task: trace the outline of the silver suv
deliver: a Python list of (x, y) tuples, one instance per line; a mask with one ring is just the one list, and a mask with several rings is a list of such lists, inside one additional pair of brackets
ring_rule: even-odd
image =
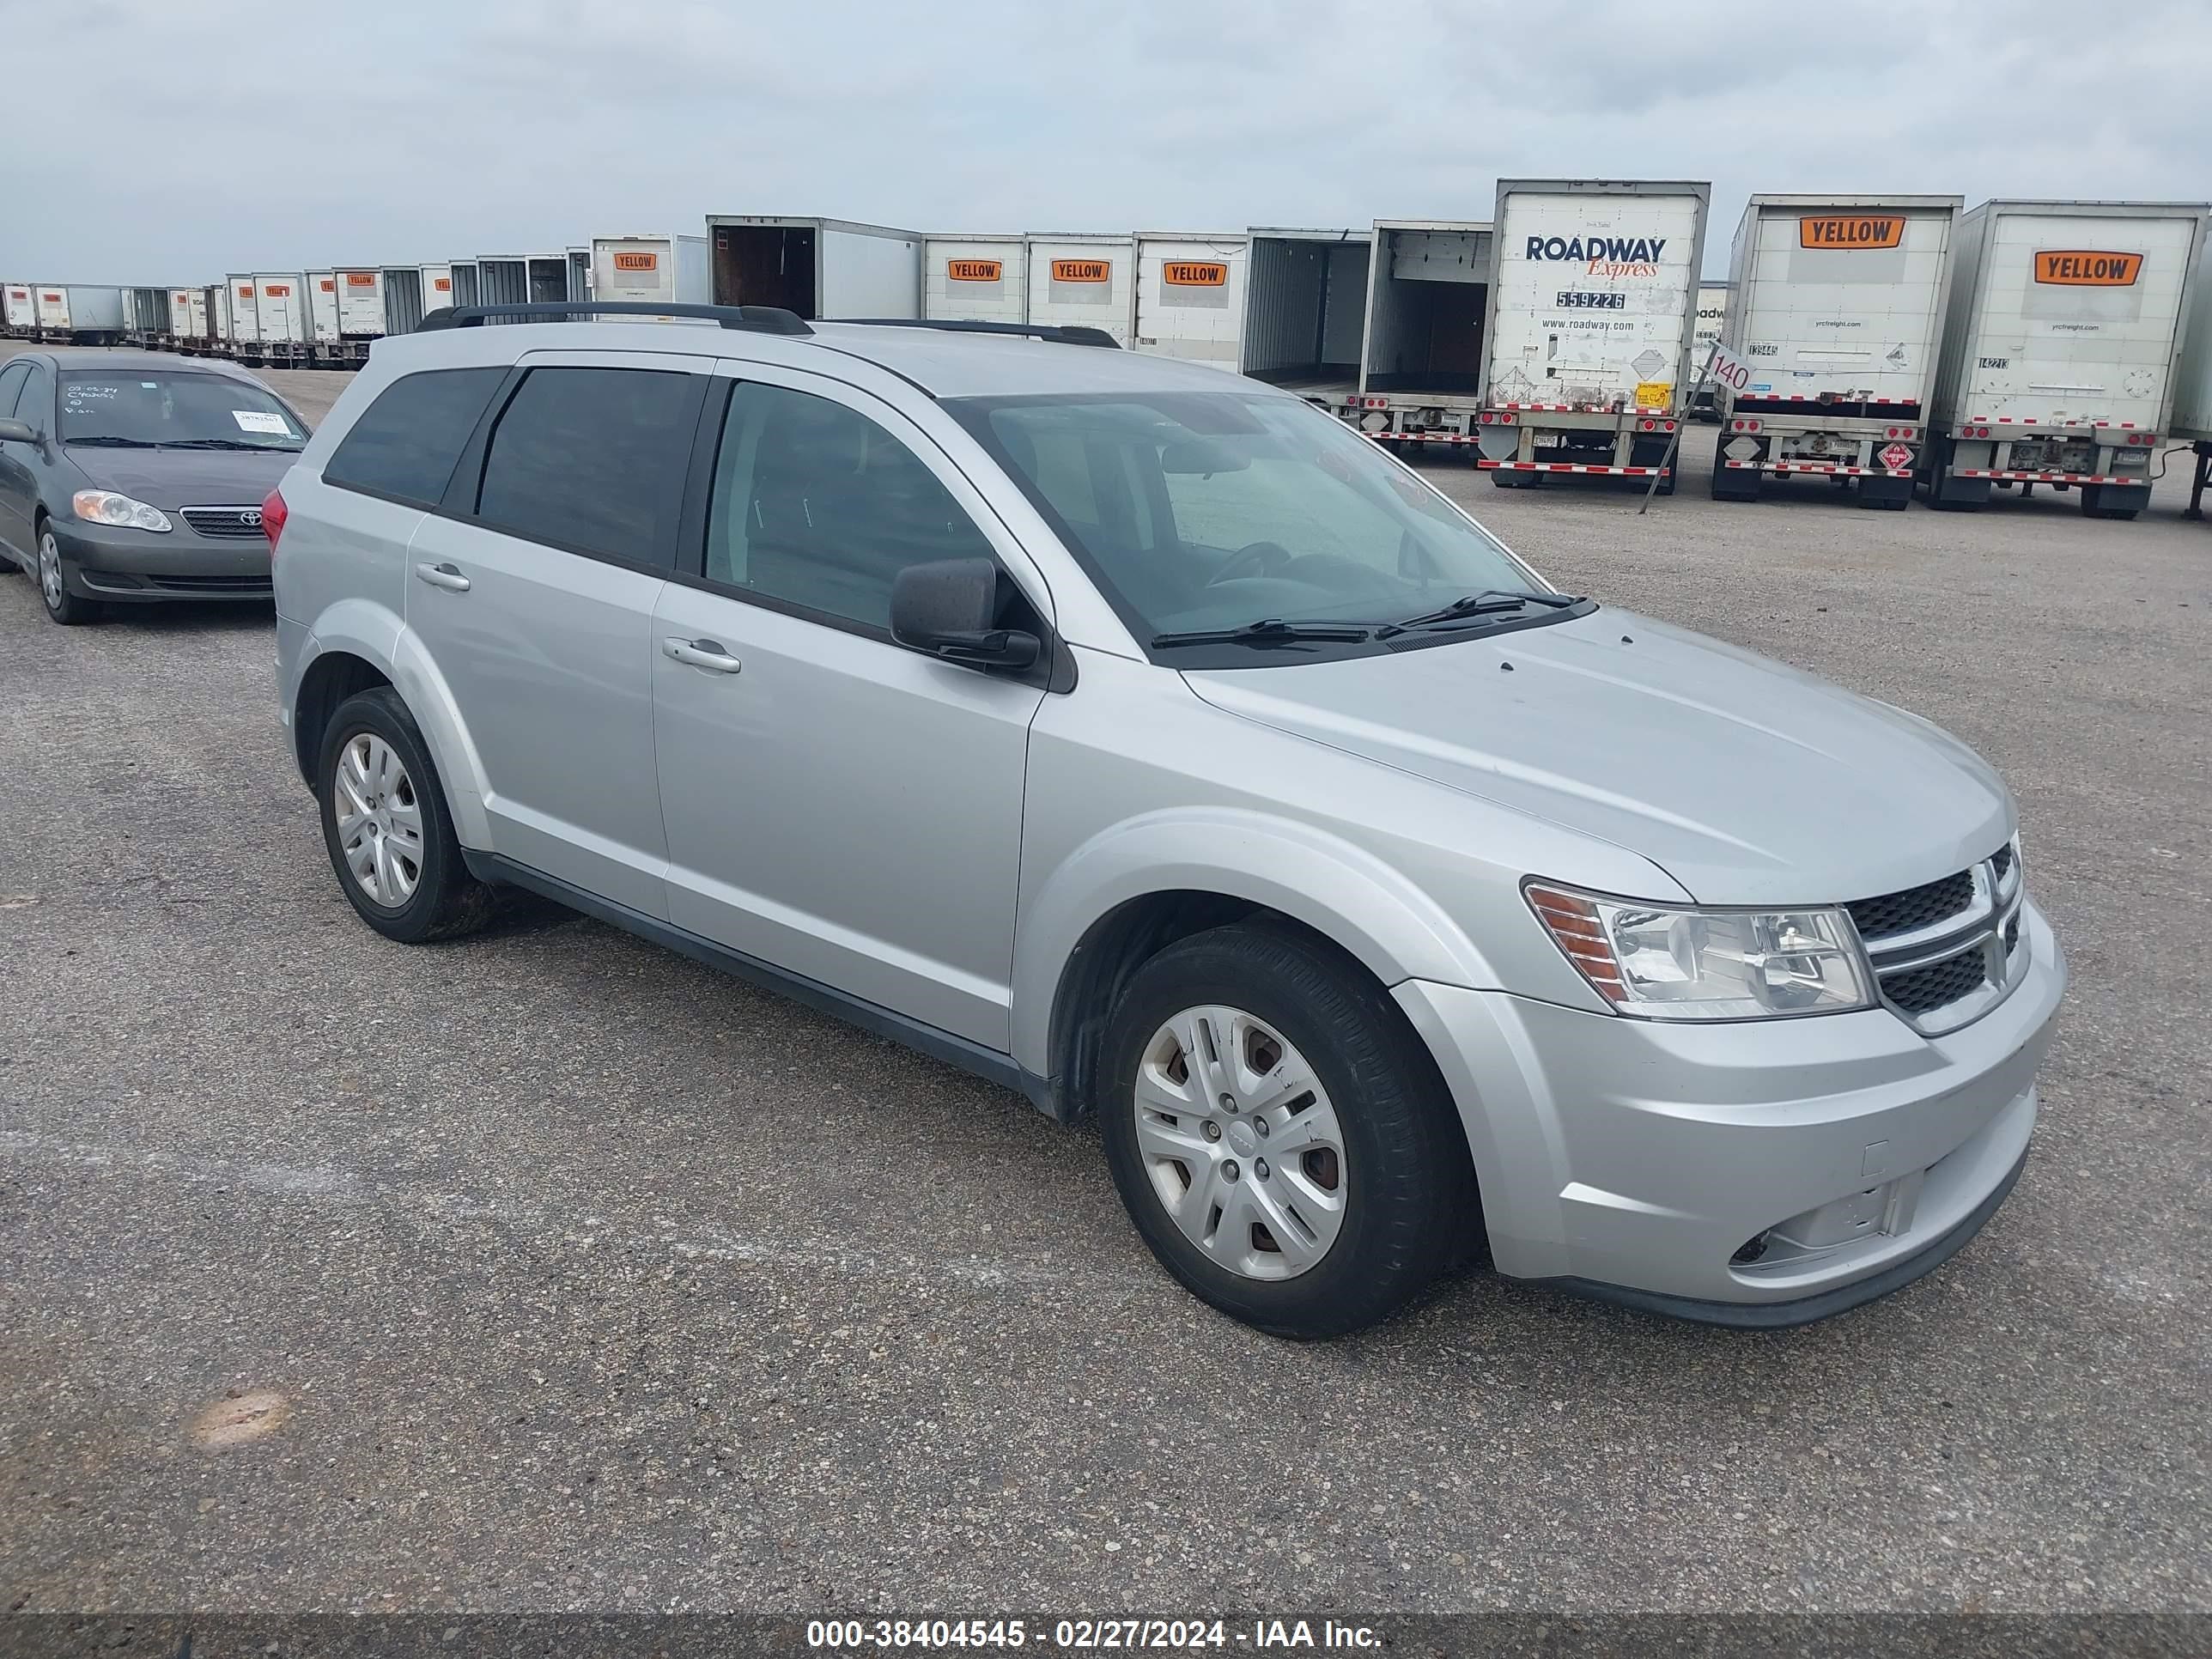
[(274, 549), (282, 708), (343, 892), (372, 928), (406, 943), (465, 932), (503, 885), (528, 889), (971, 1069), (1066, 1121), (1093, 1115), (1133, 1223), (1166, 1270), (1213, 1306), (1272, 1333), (1327, 1336), (1382, 1318), (1483, 1247), (1500, 1273), (1723, 1325), (1786, 1326), (1863, 1303), (1934, 1268), (1990, 1216), (2021, 1170), (2065, 969), (2050, 928), (2026, 895), (2012, 799), (1989, 766), (1928, 721), (1697, 635), (1556, 591), (1416, 474), (1298, 397), (1212, 368), (1103, 348), (1084, 331), (801, 322), (786, 313), (696, 308), (696, 317), (535, 323), (467, 312), (378, 347), (265, 509)]

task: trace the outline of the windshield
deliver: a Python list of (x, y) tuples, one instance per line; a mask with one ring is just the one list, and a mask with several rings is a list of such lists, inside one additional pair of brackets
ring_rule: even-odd
[[(1434, 612), (1474, 594), (1549, 596), (1553, 591), (1449, 502), (1324, 411), (1290, 397), (1226, 388), (1223, 392), (957, 400), (953, 411), (997, 456), (1070, 544), (1143, 642), (1190, 632), (1242, 629), (1257, 623), (1340, 622), (1384, 625)], [(1255, 649), (1299, 631), (1291, 626), (1264, 632)]]
[(298, 451), (309, 436), (304, 426), (274, 397), (246, 381), (230, 376), (157, 370), (97, 373), (73, 372), (64, 376), (60, 386), (58, 435), (64, 444)]

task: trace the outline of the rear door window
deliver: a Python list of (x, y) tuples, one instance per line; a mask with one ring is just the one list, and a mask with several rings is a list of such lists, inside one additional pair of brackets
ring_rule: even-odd
[(546, 367), (532, 369), (500, 415), (489, 437), (476, 513), (486, 527), (617, 562), (657, 568), (672, 566), (686, 474), (707, 377), (685, 373), (613, 368)]
[(426, 371), (404, 377), (385, 389), (343, 439), (322, 473), (325, 483), (429, 508), (439, 505), (459, 457), (494, 392), (507, 372), (501, 367)]

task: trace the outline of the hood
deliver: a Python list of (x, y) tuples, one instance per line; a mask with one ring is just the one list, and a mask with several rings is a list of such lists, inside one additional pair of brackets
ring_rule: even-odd
[[(1702, 903), (1837, 903), (1891, 892), (1949, 874), (1994, 853), (2013, 829), (2014, 806), (1998, 775), (1968, 748), (1928, 722), (1750, 653), (1626, 611), (1606, 609), (1568, 622), (1339, 662), (1186, 674), (1197, 694), (1223, 709), (1374, 760), (1631, 850), (1659, 865)], [(1575, 880), (1571, 866), (1529, 872)]]
[(67, 459), (97, 487), (115, 490), (157, 507), (169, 509), (188, 505), (258, 505), (300, 458), (299, 452), (268, 452), (128, 449), (76, 447), (66, 448)]

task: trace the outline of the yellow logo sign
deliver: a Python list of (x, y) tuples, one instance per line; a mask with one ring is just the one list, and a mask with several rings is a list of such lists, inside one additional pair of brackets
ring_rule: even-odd
[(2037, 251), (2034, 255), (2034, 281), (2045, 284), (2094, 286), (2131, 286), (2136, 282), (2144, 257), (2141, 253), (2081, 250)]
[(966, 258), (953, 258), (947, 261), (948, 280), (957, 282), (998, 283), (1003, 277), (1003, 261), (995, 259)]
[(1905, 222), (1897, 216), (1807, 216), (1800, 219), (1800, 240), (1802, 247), (1850, 249), (1891, 248), (1900, 246)]
[(1110, 281), (1111, 261), (1098, 259), (1058, 259), (1052, 262), (1051, 271), (1052, 281), (1062, 283), (1105, 283)]
[(658, 260), (657, 254), (650, 252), (617, 252), (613, 255), (613, 269), (624, 271), (650, 271), (657, 269)]
[(1170, 261), (1164, 266), (1164, 280), (1168, 285), (1211, 288), (1225, 286), (1229, 268), (1225, 263), (1212, 262)]

